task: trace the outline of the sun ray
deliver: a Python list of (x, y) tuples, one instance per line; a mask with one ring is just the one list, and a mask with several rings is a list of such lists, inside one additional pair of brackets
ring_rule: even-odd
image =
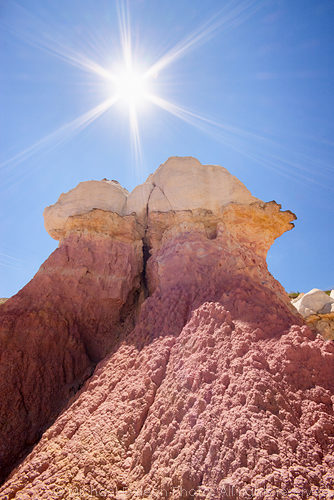
[(301, 165), (271, 154), (257, 153), (251, 149), (260, 150), (256, 145), (247, 143), (243, 140), (245, 135), (265, 142), (267, 140), (265, 137), (243, 130), (239, 128), (223, 124), (194, 112), (186, 108), (173, 103), (151, 93), (148, 98), (151, 102), (173, 115), (187, 123), (213, 136), (218, 140), (223, 142), (231, 148), (265, 167), (274, 170), (284, 176), (290, 178), (306, 181), (326, 189), (333, 190), (330, 185), (321, 183), (318, 179), (305, 174), (314, 174), (314, 172), (307, 169)]
[(130, 11), (129, 6), (127, 0), (117, 0), (116, 7), (117, 5), (118, 24), (119, 28), (121, 45), (123, 54), (123, 59), (124, 65), (127, 70), (131, 70), (133, 62), (132, 59), (132, 49), (131, 34)]
[(132, 147), (135, 163), (137, 169), (142, 163), (142, 152), (140, 136), (138, 120), (137, 113), (136, 109), (134, 105), (130, 105), (129, 110), (129, 117), (131, 137), (131, 141)]
[(146, 76), (152, 76), (157, 74), (164, 68), (183, 56), (192, 49), (206, 42), (216, 34), (218, 30), (233, 28), (245, 21), (258, 7), (253, 0), (229, 1), (227, 5), (192, 33), (179, 42), (155, 63), (146, 71)]
[(17, 269), (17, 270), (21, 269), (22, 265), (22, 259), (19, 259), (15, 257), (2, 252), (0, 252), (0, 267), (6, 267), (12, 269)]
[(15, 257), (2, 252), (0, 252), (0, 258), (6, 259), (11, 261), (20, 262), (21, 262), (21, 259), (19, 259)]
[(35, 42), (36, 47), (44, 50), (57, 57), (65, 62), (84, 70), (97, 75), (105, 79), (109, 80), (113, 80), (114, 76), (111, 71), (106, 69), (95, 61), (72, 49), (67, 46), (63, 45), (57, 40), (57, 47), (54, 40), (51, 40), (52, 43), (48, 44), (45, 41), (43, 45), (39, 42)]
[(82, 130), (104, 113), (117, 102), (118, 98), (115, 97), (107, 99), (95, 107), (69, 122), (63, 125), (57, 129), (14, 156), (0, 164), (0, 168), (11, 167), (15, 166), (44, 148), (51, 147), (67, 140), (70, 138), (67, 134), (75, 134)]
[(117, 6), (118, 23), (123, 57), (123, 66), (115, 76), (115, 86), (117, 94), (121, 100), (125, 103), (128, 109), (131, 143), (132, 152), (136, 168), (142, 164), (142, 151), (139, 128), (137, 106), (140, 106), (146, 97), (146, 84), (144, 76), (137, 71), (134, 64), (131, 34), (131, 27), (130, 12), (128, 0), (117, 0), (116, 6)]
[[(48, 53), (75, 67), (97, 75), (108, 80), (112, 80), (113, 76), (112, 72), (108, 70), (89, 57), (69, 46), (62, 43), (59, 34), (52, 36), (52, 28), (49, 26), (41, 25), (41, 21), (36, 17), (22, 5), (16, 4), (17, 14), (19, 15), (23, 13), (25, 18), (29, 19), (28, 25), (28, 29), (18, 31), (3, 24), (1, 26), (13, 35), (31, 46)], [(34, 33), (33, 28), (38, 32), (38, 37)]]
[(117, 102), (118, 98), (116, 96), (107, 99), (98, 105), (71, 121), (63, 125), (16, 155), (0, 164), (0, 168), (8, 172), (7, 181), (2, 183), (2, 187), (7, 189), (20, 182), (32, 172), (26, 171), (18, 176), (16, 172), (12, 172), (14, 167), (28, 159), (32, 156), (44, 152), (48, 152), (73, 138), (77, 134), (84, 129), (113, 106)]
[(16, 270), (22, 270), (22, 267), (20, 267), (17, 265), (6, 262), (1, 261), (1, 258), (0, 261), (0, 267), (3, 267)]
[(15, 261), (11, 260), (2, 257), (2, 254), (0, 254), (0, 267), (6, 267), (6, 268), (19, 270), (22, 269), (21, 263), (16, 259)]
[[(118, 100), (123, 101), (128, 108), (131, 145), (136, 166), (142, 162), (142, 148), (139, 127), (138, 108), (146, 99), (192, 126), (210, 134), (233, 149), (262, 165), (276, 170), (287, 176), (306, 180), (319, 185), (319, 176), (327, 178), (328, 174), (320, 170), (314, 180), (315, 171), (313, 163), (311, 169), (311, 160), (307, 161), (307, 155), (300, 154), (298, 160), (292, 161), (288, 148), (269, 137), (228, 124), (217, 121), (166, 100), (148, 91), (147, 82), (172, 63), (185, 55), (194, 48), (206, 42), (219, 31), (235, 28), (243, 22), (259, 8), (258, 2), (251, 0), (229, 0), (222, 9), (193, 32), (175, 45), (145, 72), (138, 71), (137, 62), (134, 57), (131, 34), (131, 25), (129, 0), (116, 0), (116, 6), (123, 62), (123, 66), (117, 72), (108, 70), (92, 59), (63, 43), (60, 37), (55, 40), (50, 34), (52, 30), (45, 29), (37, 19), (23, 7), (17, 6), (30, 16), (29, 32), (15, 34), (34, 46), (49, 53), (74, 66), (99, 76), (105, 81), (111, 81), (111, 91), (113, 96), (94, 108), (56, 130), (8, 160), (0, 164), (0, 168), (9, 170), (38, 152), (55, 148), (95, 120)], [(37, 38), (32, 32), (30, 24), (44, 28), (38, 31), (43, 34)], [(267, 146), (268, 153), (264, 153)]]
[(24, 38), (19, 34), (11, 30), (12, 33), (21, 38), (27, 43), (34, 47), (44, 51), (71, 65), (80, 69), (97, 75), (108, 80), (113, 80), (114, 76), (111, 71), (107, 70), (98, 63), (70, 47), (60, 43), (60, 40), (41, 38), (35, 39), (31, 36), (25, 34)]

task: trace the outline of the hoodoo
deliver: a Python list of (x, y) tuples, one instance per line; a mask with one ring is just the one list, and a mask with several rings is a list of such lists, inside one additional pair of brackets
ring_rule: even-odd
[(164, 499), (322, 499), (333, 498), (334, 482), (334, 343), (310, 331), (281, 286), (267, 270), (266, 253), (276, 238), (293, 227), (294, 215), (273, 201), (266, 203), (252, 196), (242, 183), (221, 166), (202, 165), (197, 159), (172, 157), (130, 194), (115, 181), (84, 181), (44, 211), (45, 226), (51, 236), (59, 241), (59, 248), (47, 259), (31, 282), (0, 307), (0, 463), (4, 481), (0, 494), (3, 499)]

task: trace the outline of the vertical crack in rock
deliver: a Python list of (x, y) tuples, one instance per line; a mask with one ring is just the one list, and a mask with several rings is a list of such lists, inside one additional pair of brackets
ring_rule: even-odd
[(19, 388), (17, 389), (20, 396), (20, 399), (26, 415), (26, 417), (29, 421), (29, 411), (25, 403), (25, 400), (24, 395), (21, 389)]
[(144, 292), (144, 296), (145, 300), (147, 298), (149, 294), (147, 282), (146, 271), (147, 262), (150, 257), (150, 249), (148, 245), (145, 241), (145, 239), (143, 239), (143, 265), (142, 280), (142, 284)]
[(154, 189), (156, 186), (153, 182), (152, 188), (149, 194), (146, 202), (145, 213), (145, 222), (144, 235), (142, 240), (143, 244), (143, 263), (142, 280), (142, 284), (144, 291), (144, 298), (146, 299), (149, 294), (147, 283), (146, 270), (147, 263), (150, 257), (150, 247), (148, 243), (147, 234), (148, 229), (149, 213), (149, 203)]

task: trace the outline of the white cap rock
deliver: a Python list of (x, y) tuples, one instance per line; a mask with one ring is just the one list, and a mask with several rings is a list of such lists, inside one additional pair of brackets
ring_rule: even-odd
[(68, 217), (84, 214), (94, 209), (99, 209), (116, 213), (122, 216), (135, 214), (140, 224), (145, 224), (145, 220), (148, 214), (154, 212), (162, 212), (191, 210), (200, 208), (210, 210), (214, 213), (219, 213), (222, 208), (230, 203), (249, 204), (258, 201), (240, 181), (223, 167), (214, 165), (203, 165), (196, 159), (192, 157), (171, 157), (152, 174), (148, 178), (145, 183), (138, 186), (129, 194), (118, 182), (105, 180), (81, 182), (77, 187), (60, 196), (57, 202), (44, 210), (45, 227), (51, 236), (56, 239), (60, 239)]

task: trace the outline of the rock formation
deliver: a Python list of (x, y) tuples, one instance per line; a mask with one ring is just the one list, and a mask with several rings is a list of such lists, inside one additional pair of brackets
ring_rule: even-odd
[[(49, 427), (27, 457), (12, 472), (0, 490), (1, 498), (22, 500), (59, 498), (158, 499), (226, 499), (238, 498), (273, 499), (329, 498), (334, 485), (333, 393), (334, 343), (317, 336), (307, 327), (278, 282), (268, 272), (265, 255), (276, 238), (293, 227), (294, 215), (273, 202), (265, 203), (253, 197), (238, 180), (221, 167), (202, 165), (194, 158), (171, 158), (130, 195), (114, 181), (82, 183), (45, 210), (45, 224), (51, 236), (61, 240), (59, 247), (25, 288), (1, 307), (1, 371), (7, 377), (0, 390), (5, 397), (1, 419), (1, 458), (8, 467)], [(97, 362), (93, 375), (79, 388)], [(63, 407), (62, 413), (49, 425)]]
[(304, 318), (309, 316), (313, 314), (328, 314), (334, 311), (334, 298), (328, 295), (323, 291), (319, 289), (314, 288), (308, 292), (300, 294), (297, 298), (292, 301), (293, 305)]
[(310, 292), (300, 294), (295, 299), (291, 301), (294, 306), (305, 319), (306, 324), (314, 331), (322, 335), (326, 340), (334, 340), (334, 290), (331, 291), (330, 295), (319, 289), (312, 289)]

